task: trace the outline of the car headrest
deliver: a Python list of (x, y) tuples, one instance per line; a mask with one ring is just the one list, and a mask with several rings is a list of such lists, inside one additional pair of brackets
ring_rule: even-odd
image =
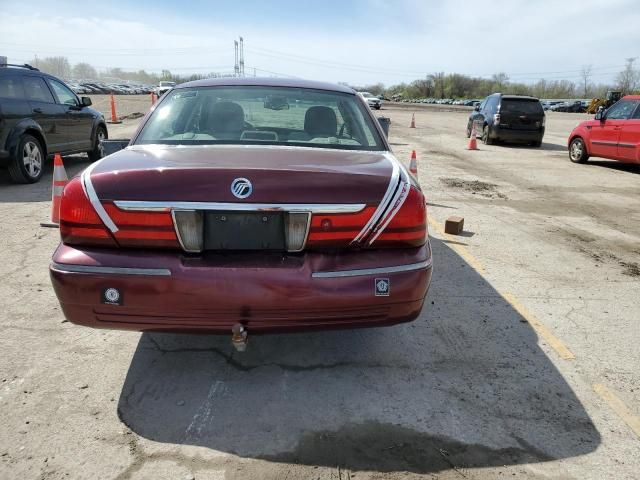
[(241, 132), (244, 128), (244, 112), (241, 106), (237, 103), (224, 101), (214, 103), (209, 111), (208, 126), (213, 132)]
[(309, 135), (324, 136), (336, 136), (337, 130), (337, 120), (335, 112), (332, 108), (324, 106), (313, 106), (306, 111), (305, 118), (304, 129)]

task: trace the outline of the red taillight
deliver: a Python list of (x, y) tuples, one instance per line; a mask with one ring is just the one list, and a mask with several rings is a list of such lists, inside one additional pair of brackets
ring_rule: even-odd
[(376, 208), (372, 207), (367, 207), (358, 213), (330, 214), (313, 214), (312, 217), (307, 242), (307, 248), (334, 248), (347, 247), (359, 233), (373, 214)]
[(112, 203), (103, 203), (104, 208), (109, 216), (118, 228), (118, 231), (113, 235), (121, 247), (175, 248), (180, 248), (175, 231), (170, 211), (153, 212), (137, 211), (126, 211), (120, 209)]
[(80, 178), (73, 178), (65, 187), (62, 194), (60, 208), (60, 230), (62, 242), (66, 244), (76, 245), (117, 246), (113, 238), (93, 208), (82, 187)]
[(425, 198), (421, 192), (416, 188), (412, 186), (403, 204), (391, 221), (382, 232), (375, 240), (371, 246), (372, 248), (381, 247), (413, 247), (425, 245), (427, 237), (427, 215)]
[(111, 203), (104, 203), (103, 207), (118, 229), (115, 233), (110, 233), (91, 204), (83, 189), (80, 178), (74, 178), (65, 187), (62, 194), (60, 209), (60, 232), (63, 243), (73, 245), (119, 247), (180, 248), (174, 228), (170, 212), (130, 212), (121, 210)]

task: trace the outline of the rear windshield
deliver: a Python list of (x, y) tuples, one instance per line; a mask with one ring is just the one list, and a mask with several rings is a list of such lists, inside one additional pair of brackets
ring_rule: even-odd
[(538, 100), (532, 100), (528, 99), (524, 100), (514, 99), (502, 99), (500, 109), (501, 114), (507, 113), (522, 114), (539, 114), (543, 115), (544, 113), (542, 106)]
[(344, 93), (301, 88), (246, 86), (229, 86), (225, 87), (197, 87), (172, 90), (161, 102), (144, 126), (134, 144), (257, 144), (292, 145), (325, 148), (361, 150), (383, 150), (383, 143), (364, 104), (354, 95)]

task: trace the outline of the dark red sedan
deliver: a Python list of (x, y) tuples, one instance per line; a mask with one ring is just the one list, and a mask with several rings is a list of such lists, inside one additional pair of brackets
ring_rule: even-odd
[(568, 140), (569, 156), (571, 161), (575, 163), (585, 163), (591, 156), (612, 159), (627, 163), (640, 163), (640, 95), (629, 95), (624, 97), (605, 111), (597, 113), (595, 119), (582, 122), (571, 132)]
[(369, 108), (350, 88), (315, 82), (253, 78), (205, 80), (180, 85), (164, 96), (142, 123), (127, 148), (94, 163), (65, 187), (60, 208), (61, 243), (54, 254), (50, 268), (52, 282), (66, 318), (75, 323), (100, 328), (227, 333), (241, 325), (247, 332), (262, 332), (386, 325), (413, 320), (419, 315), (430, 283), (432, 260), (426, 225), (426, 201), (417, 182), (391, 153), (387, 139)]

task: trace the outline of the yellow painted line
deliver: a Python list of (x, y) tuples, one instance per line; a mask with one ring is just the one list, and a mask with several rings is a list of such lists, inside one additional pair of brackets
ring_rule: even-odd
[[(507, 303), (509, 303), (531, 326), (534, 330), (547, 344), (553, 348), (560, 357), (565, 360), (574, 360), (575, 356), (568, 347), (547, 328), (537, 317), (527, 310), (525, 306), (512, 294), (499, 292)], [(461, 256), (475, 271), (481, 275), (486, 273), (482, 263), (472, 255), (464, 245), (452, 244), (448, 246)], [(445, 239), (453, 239), (458, 237), (446, 234), (442, 225), (431, 217), (428, 218), (429, 223), (439, 235)]]
[(545, 340), (556, 352), (563, 360), (574, 360), (575, 356), (563, 342), (558, 338), (541, 322), (530, 312), (526, 308), (514, 295), (508, 292), (502, 293), (501, 294), (506, 301), (529, 323), (539, 336)]
[(625, 403), (603, 384), (594, 384), (593, 389), (609, 406), (631, 429), (639, 438), (640, 436), (640, 417), (634, 415), (628, 407), (624, 404)]
[[(451, 244), (448, 246), (457, 253), (477, 272), (483, 276), (486, 272), (481, 262), (472, 255), (464, 245)], [(428, 217), (428, 221), (437, 233), (445, 239), (454, 240), (459, 241), (458, 237), (451, 235), (445, 233), (443, 226), (431, 217)]]
[[(558, 338), (510, 292), (499, 292), (502, 296), (531, 326), (534, 330), (547, 344), (551, 346), (563, 360), (574, 360), (576, 355)], [(594, 384), (592, 388), (640, 439), (640, 418), (627, 407), (624, 402), (603, 384)], [(457, 253), (473, 268), (482, 276), (485, 272), (483, 266), (469, 251), (464, 245), (451, 244), (448, 246)], [(445, 233), (442, 225), (430, 216), (428, 220), (432, 228), (444, 239), (456, 239), (457, 237)]]

